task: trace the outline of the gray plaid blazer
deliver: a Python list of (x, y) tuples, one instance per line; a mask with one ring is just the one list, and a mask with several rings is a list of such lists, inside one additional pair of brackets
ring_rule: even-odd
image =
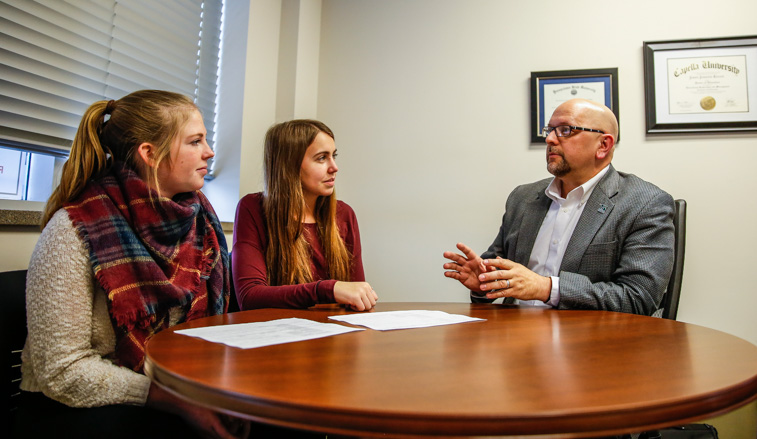
[[(559, 273), (560, 309), (597, 309), (651, 315), (658, 307), (663, 296), (671, 274), (674, 254), (673, 198), (657, 187), (633, 175), (619, 172), (611, 166), (590, 196), (566, 249)], [(547, 179), (517, 187), (509, 196), (499, 233), (490, 248), (480, 256), (485, 259), (499, 256), (527, 266), (537, 234), (552, 202), (544, 193), (552, 178)], [(492, 302), (472, 295), (473, 302)]]

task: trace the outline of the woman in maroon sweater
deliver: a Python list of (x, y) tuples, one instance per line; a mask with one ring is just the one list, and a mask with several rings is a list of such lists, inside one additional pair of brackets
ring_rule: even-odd
[(265, 192), (249, 194), (241, 199), (237, 208), (233, 239), (232, 273), (237, 296), (241, 309), (271, 308), (305, 308), (321, 303), (340, 303), (360, 311), (369, 310), (376, 304), (377, 296), (369, 284), (364, 281), (358, 225), (354, 211), (345, 203), (337, 200), (334, 190), (336, 174), (338, 170), (333, 132), (323, 123), (313, 120), (294, 120), (272, 126), (266, 134), (264, 156)]

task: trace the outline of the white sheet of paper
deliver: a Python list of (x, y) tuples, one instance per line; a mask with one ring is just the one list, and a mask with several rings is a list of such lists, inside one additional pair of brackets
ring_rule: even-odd
[(300, 318), (288, 318), (262, 322), (256, 322), (205, 327), (174, 331), (177, 333), (200, 338), (213, 342), (225, 344), (229, 346), (247, 349), (326, 337), (356, 331), (360, 331), (364, 329), (346, 327), (338, 324), (322, 323)]
[(442, 311), (422, 310), (406, 310), (404, 311), (395, 311), (329, 316), (330, 319), (382, 331), (400, 329), (418, 328), (454, 324), (486, 320), (467, 316), (447, 313)]

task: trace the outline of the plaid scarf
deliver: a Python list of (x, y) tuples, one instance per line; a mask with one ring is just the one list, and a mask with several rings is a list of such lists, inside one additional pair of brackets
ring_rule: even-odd
[(63, 205), (88, 250), (95, 277), (107, 294), (109, 311), (116, 334), (115, 360), (117, 364), (141, 372), (144, 364), (144, 346), (151, 336), (169, 326), (169, 309), (179, 306), (182, 312), (180, 322), (211, 315), (223, 314), (227, 308), (230, 288), (228, 267), (229, 261), (225, 237), (219, 222), (208, 200), (199, 191), (177, 195), (173, 200), (161, 197), (151, 191), (137, 174), (122, 163), (116, 162), (105, 175), (90, 182), (79, 197)]

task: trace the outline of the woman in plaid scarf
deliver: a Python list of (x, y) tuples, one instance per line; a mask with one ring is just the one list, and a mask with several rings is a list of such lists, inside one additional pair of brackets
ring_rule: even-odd
[(22, 403), (16, 418), (18, 437), (169, 437), (235, 437), (246, 434), (250, 426), (178, 399), (152, 384), (143, 373), (144, 345), (154, 333), (178, 323), (227, 311), (229, 292), (228, 252), (222, 228), (207, 198), (201, 193), (208, 161), (214, 154), (207, 143), (203, 119), (194, 103), (184, 95), (144, 89), (114, 101), (98, 101), (89, 107), (83, 117), (62, 172), (61, 182), (49, 199), (43, 218), (44, 228), (29, 265), (27, 287), (28, 338), (22, 356)]

